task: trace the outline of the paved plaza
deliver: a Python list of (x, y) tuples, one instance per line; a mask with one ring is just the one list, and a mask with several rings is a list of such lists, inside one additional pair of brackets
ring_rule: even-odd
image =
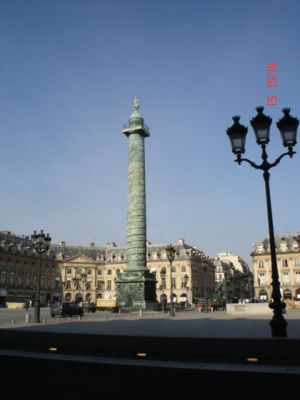
[[(34, 331), (105, 335), (144, 336), (167, 337), (214, 338), (260, 338), (264, 339), (271, 338), (271, 329), (269, 323), (272, 317), (272, 313), (261, 315), (249, 315), (241, 313), (229, 314), (224, 311), (205, 313), (194, 312), (179, 312), (173, 318), (158, 312), (149, 312), (126, 314), (116, 314), (100, 312), (85, 314), (81, 320), (79, 317), (65, 318), (51, 318), (47, 313), (40, 324), (30, 323), (25, 323), (25, 313), (22, 319), (16, 319), (14, 325), (11, 320), (2, 321), (1, 328), (8, 328)], [(300, 339), (300, 310), (288, 310), (284, 316), (288, 323), (288, 338), (295, 339)]]

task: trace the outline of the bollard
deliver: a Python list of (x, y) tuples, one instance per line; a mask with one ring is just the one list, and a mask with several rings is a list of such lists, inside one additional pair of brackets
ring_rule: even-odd
[(44, 316), (43, 323), (46, 324), (46, 318)]
[(30, 316), (29, 312), (26, 312), (25, 318), (25, 322), (28, 323), (30, 322)]
[(141, 308), (139, 311), (139, 316), (142, 317), (143, 313)]
[(16, 324), (15, 323), (15, 319), (12, 319), (12, 325)]

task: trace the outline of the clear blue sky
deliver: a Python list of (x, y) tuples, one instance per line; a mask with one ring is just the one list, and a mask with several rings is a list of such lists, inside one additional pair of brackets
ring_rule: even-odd
[[(18, 234), (31, 234), (34, 229), (49, 231), (55, 243), (65, 239), (69, 244), (87, 245), (94, 240), (98, 246), (114, 240), (119, 245), (126, 245), (127, 139), (120, 131), (132, 111), (132, 99), (137, 95), (141, 104), (140, 110), (151, 130), (151, 136), (146, 142), (147, 238), (153, 243), (176, 242), (180, 237), (212, 256), (222, 251), (230, 251), (243, 257), (249, 262), (252, 245), (268, 236), (264, 183), (260, 172), (247, 165), (237, 166), (225, 131), (232, 123), (231, 116), (241, 114), (241, 122), (249, 127), (245, 157), (260, 162), (260, 148), (256, 145), (249, 121), (256, 114), (255, 107), (266, 104), (266, 95), (276, 94), (279, 98), (279, 106), (264, 109), (273, 119), (269, 149), (271, 160), (283, 151), (275, 123), (281, 116), (282, 107), (291, 106), (291, 114), (300, 117), (300, 71), (300, 3), (296, 0), (278, 1), (138, 0), (0, 0), (0, 51), (1, 203), (1, 230), (10, 230)], [(292, 159), (286, 158), (271, 172), (271, 188), (275, 233), (300, 231), (299, 207), (300, 187), (299, 183), (300, 149), (298, 144), (298, 154)], [(266, 88), (266, 64), (278, 62), (278, 88)]]

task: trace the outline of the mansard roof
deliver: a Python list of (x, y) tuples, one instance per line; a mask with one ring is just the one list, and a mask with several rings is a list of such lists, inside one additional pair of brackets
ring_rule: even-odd
[[(294, 247), (297, 242), (297, 238), (299, 238), (300, 237), (299, 232), (294, 234), (286, 233), (282, 235), (276, 235), (275, 237), (275, 241), (276, 251), (280, 252), (281, 250), (281, 246), (279, 246), (283, 243), (286, 243), (286, 251), (291, 251), (300, 250), (299, 248), (299, 244), (297, 245), (298, 249)], [(270, 252), (270, 245), (269, 238), (266, 238), (262, 241), (257, 243), (253, 246), (253, 250), (252, 255), (261, 253), (265, 253)], [(264, 249), (262, 250), (264, 251), (259, 251), (260, 248)]]
[[(74, 245), (69, 245), (65, 242), (61, 242), (60, 244), (51, 244), (51, 248), (52, 258), (68, 260), (74, 259), (80, 255), (87, 257), (91, 260), (103, 261), (107, 261), (108, 258), (120, 255), (122, 256), (126, 256), (127, 248), (124, 246), (119, 246), (114, 242), (108, 243), (104, 246), (96, 247), (92, 242), (90, 246)], [(21, 235), (16, 235), (9, 231), (0, 231), (0, 251), (11, 251), (17, 247), (23, 252), (27, 249), (32, 248), (32, 243), (29, 236)], [(205, 257), (208, 261), (210, 257), (205, 256), (202, 250), (198, 249), (197, 247), (186, 244), (183, 239), (179, 239), (177, 243), (172, 243), (177, 255), (180, 255), (183, 248), (186, 252), (186, 256)], [(166, 247), (170, 243), (154, 244), (147, 242), (147, 253), (152, 255), (154, 253), (160, 254), (164, 252)]]

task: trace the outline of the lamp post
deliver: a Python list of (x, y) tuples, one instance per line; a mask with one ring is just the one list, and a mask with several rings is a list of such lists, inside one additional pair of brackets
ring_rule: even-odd
[(187, 297), (186, 295), (185, 309), (189, 308), (188, 307), (188, 290), (189, 289), (187, 285), (189, 280), (189, 276), (186, 274), (183, 279), (184, 279), (184, 285), (186, 289), (187, 294), (186, 292)]
[(280, 285), (277, 265), (274, 232), (269, 181), (270, 177), (269, 170), (279, 164), (282, 158), (286, 156), (292, 157), (296, 153), (292, 150), (296, 143), (297, 129), (299, 120), (289, 115), (290, 109), (285, 107), (283, 110), (284, 116), (277, 122), (277, 126), (281, 134), (282, 138), (283, 146), (287, 147), (288, 151), (282, 154), (272, 163), (268, 163), (268, 156), (266, 151), (266, 147), (269, 141), (270, 126), (272, 122), (271, 118), (263, 114), (263, 107), (257, 107), (257, 116), (250, 121), (255, 133), (257, 144), (261, 146), (262, 150), (262, 163), (259, 165), (241, 156), (245, 151), (245, 142), (248, 129), (239, 123), (240, 116), (233, 116), (234, 124), (226, 130), (231, 142), (232, 151), (236, 156), (236, 161), (239, 165), (243, 162), (249, 163), (253, 168), (262, 170), (265, 184), (269, 232), (272, 272), (272, 297), (273, 301), (268, 305), (273, 311), (273, 317), (270, 323), (273, 337), (287, 337), (287, 323), (283, 316), (283, 312), (286, 305), (281, 300)]
[(162, 306), (162, 311), (164, 315), (165, 307), (165, 297), (164, 290), (165, 286), (166, 272), (165, 268), (162, 268), (160, 272), (161, 279), (162, 281), (162, 286), (161, 284), (162, 290), (161, 300)]
[(174, 248), (170, 243), (166, 248), (167, 257), (170, 263), (170, 316), (174, 317), (175, 316), (173, 300), (172, 285), (172, 262), (174, 261), (175, 257), (175, 250)]
[(206, 276), (207, 268), (206, 265), (203, 269), (204, 275), (204, 312), (208, 312), (207, 295), (207, 289)]
[(80, 278), (81, 276), (81, 280), (83, 284), (82, 290), (83, 294), (82, 295), (82, 306), (84, 310), (85, 306), (85, 291), (87, 278), (87, 274), (85, 273), (81, 273)]
[(41, 262), (42, 254), (49, 250), (50, 246), (51, 238), (48, 233), (45, 235), (42, 229), (38, 234), (36, 230), (35, 230), (31, 236), (32, 244), (32, 245), (34, 249), (39, 255), (39, 266), (37, 279), (36, 290), (36, 295), (34, 309), (34, 322), (38, 323), (42, 322), (40, 320), (40, 292), (41, 270)]

